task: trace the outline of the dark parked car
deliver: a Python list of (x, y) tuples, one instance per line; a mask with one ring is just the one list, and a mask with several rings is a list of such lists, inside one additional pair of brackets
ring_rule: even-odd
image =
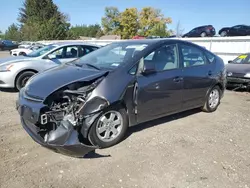
[(182, 37), (186, 38), (187, 37), (211, 37), (215, 35), (216, 33), (215, 28), (211, 25), (207, 25), (203, 26), (197, 27), (193, 29), (189, 32), (183, 35)]
[(250, 90), (250, 53), (246, 54), (243, 54), (239, 56), (235, 59), (233, 61), (229, 61), (227, 65), (226, 64), (227, 74), (227, 87), (232, 87), (235, 89), (239, 88), (242, 89), (246, 89)]
[(230, 36), (245, 36), (250, 35), (250, 26), (246, 25), (235, 25), (237, 26), (230, 27), (226, 27), (222, 28), (219, 32), (219, 35), (223, 37)]
[(10, 50), (14, 49), (18, 47), (18, 44), (15, 43), (9, 40), (0, 40), (0, 51), (6, 50)]
[(123, 139), (128, 127), (168, 115), (195, 108), (201, 108), (208, 113), (216, 110), (224, 93), (226, 74), (224, 63), (222, 59), (198, 45), (186, 41), (171, 39), (159, 39), (149, 40), (136, 40), (116, 42), (101, 48), (77, 60), (41, 73), (30, 79), (25, 87), (20, 91), (17, 106), (23, 127), (34, 140), (43, 146), (68, 155), (80, 157), (92, 150), (113, 146)]

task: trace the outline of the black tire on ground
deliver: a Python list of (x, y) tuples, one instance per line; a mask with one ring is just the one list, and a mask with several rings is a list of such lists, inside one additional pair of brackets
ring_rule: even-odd
[[(221, 95), (222, 93), (220, 88), (218, 87), (220, 86), (216, 86), (212, 88), (209, 92), (207, 96), (207, 98), (203, 107), (202, 106), (202, 110), (205, 112), (209, 112), (208, 113), (216, 111), (219, 105), (220, 105)], [(218, 101), (213, 104), (215, 105), (211, 105), (210, 99), (213, 94), (214, 93), (218, 93), (215, 95), (218, 95)]]
[(21, 52), (20, 51), (19, 56), (26, 56), (26, 53), (25, 52)]
[(202, 32), (200, 36), (202, 37), (206, 37), (207, 36), (206, 32)]
[[(100, 114), (100, 116), (96, 118), (95, 122), (94, 122), (89, 131), (88, 138), (90, 142), (94, 145), (99, 147), (100, 148), (105, 148), (110, 147), (117, 144), (122, 141), (127, 131), (129, 123), (128, 120), (127, 114), (125, 110), (126, 109), (118, 109), (114, 108), (116, 109), (109, 109)], [(114, 111), (120, 113), (122, 119), (123, 125), (121, 130), (119, 134), (114, 140), (108, 141), (104, 141), (99, 138), (97, 134), (98, 119), (99, 121), (103, 116), (103, 115), (110, 112)]]
[(26, 83), (29, 79), (31, 77), (36, 73), (32, 71), (26, 71), (24, 72), (17, 76), (19, 77), (16, 78), (16, 82), (15, 84), (16, 88), (18, 91), (23, 87), (24, 87)]

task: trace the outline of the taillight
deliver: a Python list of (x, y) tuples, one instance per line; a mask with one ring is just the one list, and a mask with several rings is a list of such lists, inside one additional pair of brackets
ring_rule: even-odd
[(214, 28), (210, 26), (208, 27), (206, 28), (210, 30), (211, 30), (215, 29)]

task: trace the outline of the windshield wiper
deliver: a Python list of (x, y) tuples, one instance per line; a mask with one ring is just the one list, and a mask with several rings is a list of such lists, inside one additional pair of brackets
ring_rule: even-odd
[(94, 65), (87, 63), (85, 63), (83, 64), (93, 68), (97, 70), (100, 70), (100, 68)]

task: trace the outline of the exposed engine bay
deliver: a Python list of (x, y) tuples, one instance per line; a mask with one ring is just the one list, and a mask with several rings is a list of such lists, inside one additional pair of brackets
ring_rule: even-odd
[(45, 100), (46, 107), (41, 112), (40, 126), (41, 131), (39, 133), (44, 139), (44, 141), (50, 144), (64, 145), (68, 140), (73, 131), (77, 132), (79, 141), (80, 139), (82, 143), (84, 141), (79, 138), (81, 137), (80, 130), (83, 124), (84, 118), (80, 112), (89, 96), (90, 96), (92, 91), (96, 88), (97, 84), (102, 80), (100, 78), (91, 83), (74, 83), (62, 88), (51, 95)]

